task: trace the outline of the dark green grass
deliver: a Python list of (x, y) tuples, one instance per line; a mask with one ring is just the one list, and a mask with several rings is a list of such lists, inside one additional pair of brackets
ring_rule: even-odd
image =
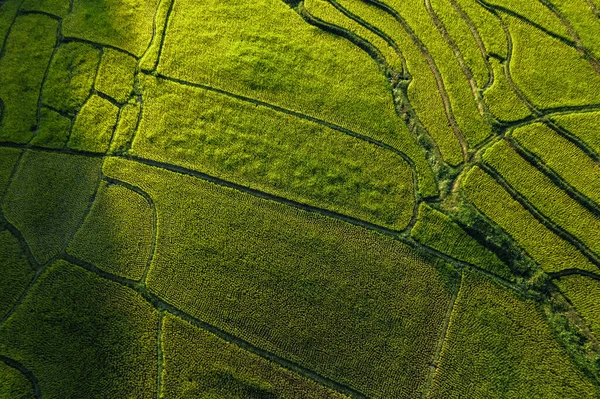
[(0, 354), (15, 360), (22, 364), (35, 375), (45, 398), (144, 398), (154, 397), (156, 390), (157, 368), (157, 312), (135, 292), (60, 260), (47, 270), (28, 294), (21, 306), (0, 328)]
[(19, 371), (6, 365), (0, 361), (0, 398), (13, 399), (30, 399), (34, 397), (34, 391), (31, 382)]
[(55, 108), (66, 112), (73, 113), (81, 108), (90, 95), (93, 85), (97, 67), (100, 57), (100, 51), (88, 44), (76, 42), (61, 44), (52, 60), (48, 76), (43, 89), (43, 99), (44, 103)]
[(68, 248), (69, 253), (98, 267), (113, 274), (135, 280), (141, 279), (150, 254), (151, 243), (153, 238), (152, 220), (153, 216), (148, 202), (138, 194), (120, 185), (102, 183), (90, 212), (82, 226), (74, 237)]
[(54, 111), (47, 108), (42, 108), (40, 111), (40, 125), (36, 135), (31, 139), (31, 145), (53, 148), (61, 148), (65, 147), (71, 131), (72, 120)]
[(37, 127), (37, 107), (41, 84), (56, 41), (57, 22), (47, 17), (38, 15), (25, 15), (17, 18), (11, 30), (5, 49), (5, 54), (0, 60), (0, 98), (4, 104), (4, 115), (0, 123), (0, 141), (11, 141), (21, 143), (29, 141)]
[(73, 11), (65, 18), (63, 29), (65, 36), (72, 36), (125, 49), (137, 56), (141, 56), (150, 43), (153, 32), (153, 17), (159, 0), (79, 0), (73, 2)]
[(159, 226), (157, 247), (147, 282), (149, 289), (173, 305), (250, 342), (376, 398), (413, 396), (423, 386), (427, 364), (432, 355), (452, 289), (443, 282), (443, 273), (400, 242), (316, 214), (308, 213), (211, 184), (197, 179), (126, 161), (108, 159), (105, 174), (140, 186), (151, 195), (156, 204)]
[(447, 337), (443, 345), (439, 367), (435, 373), (431, 398), (513, 398), (580, 399), (596, 397), (594, 387), (576, 368), (563, 349), (554, 339), (550, 330), (534, 302), (520, 300), (512, 293), (479, 275), (466, 271), (451, 319)]
[(0, 201), (1, 201), (10, 182), (11, 175), (14, 167), (21, 153), (21, 150), (14, 149), (8, 148), (0, 148)]
[(198, 398), (261, 399), (297, 398), (312, 399), (341, 399), (345, 397), (289, 371), (276, 364), (245, 351), (236, 346), (167, 313), (162, 323), (162, 347), (164, 359), (161, 395), (165, 398)]
[(28, 11), (39, 11), (56, 15), (60, 17), (64, 17), (68, 14), (69, 10), (69, 2), (62, 0), (25, 0), (22, 5), (22, 9)]
[(16, 303), (19, 298), (27, 287), (34, 276), (34, 270), (23, 253), (16, 238), (7, 229), (0, 232), (0, 269), (2, 272), (2, 277), (0, 280), (0, 319), (2, 319)]
[(32, 151), (28, 151), (23, 156), (22, 162), (3, 202), (2, 209), (6, 218), (21, 231), (38, 262), (42, 264), (59, 254), (81, 222), (89, 206), (99, 178), (100, 159)]

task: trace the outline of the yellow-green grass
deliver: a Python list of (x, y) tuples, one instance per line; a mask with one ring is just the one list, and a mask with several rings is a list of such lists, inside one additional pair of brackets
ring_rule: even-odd
[(600, 205), (600, 165), (590, 158), (575, 145), (561, 136), (545, 124), (541, 123), (536, 123), (516, 129), (512, 132), (512, 136), (517, 142), (540, 158), (542, 162), (552, 169), (569, 184), (590, 199)]
[(76, 233), (67, 250), (71, 255), (88, 262), (110, 273), (133, 280), (141, 279), (149, 259), (153, 237), (153, 213), (148, 202), (140, 194), (120, 185), (102, 183), (96, 196), (94, 204), (80, 229)]
[(97, 67), (100, 57), (100, 51), (88, 44), (77, 42), (63, 44), (59, 47), (52, 60), (47, 78), (43, 88), (43, 102), (48, 105), (60, 110), (73, 113), (81, 107), (89, 96), (93, 85)]
[(69, 1), (59, 0), (24, 0), (22, 4), (21, 9), (25, 11), (38, 11), (51, 14), (62, 18), (66, 16), (69, 12)]
[(25, 375), (18, 370), (9, 366), (2, 362), (0, 362), (0, 397), (10, 399), (29, 399), (34, 397), (34, 389), (31, 382), (27, 378)]
[(539, 222), (519, 203), (515, 200), (490, 176), (475, 166), (468, 174), (463, 186), (463, 192), (467, 199), (481, 212), (498, 225), (518, 242), (525, 251), (547, 272), (554, 272), (574, 268), (595, 272), (599, 269), (587, 260), (577, 249), (554, 234)]
[(159, 0), (79, 0), (73, 2), (73, 10), (63, 21), (63, 34), (68, 37), (75, 37), (123, 49), (137, 56), (141, 56), (149, 45), (153, 35), (153, 19)]
[(7, 220), (13, 224), (23, 235), (38, 263), (43, 264), (59, 254), (83, 219), (99, 180), (100, 159), (35, 151), (27, 151), (23, 156), (21, 163), (2, 203), (2, 210)]
[(600, 103), (600, 76), (584, 58), (579, 54), (577, 50), (542, 32), (514, 17), (505, 16), (513, 40), (514, 48), (510, 69), (514, 82), (535, 106), (539, 108), (548, 108), (564, 106), (579, 106)]
[(40, 110), (40, 123), (36, 135), (31, 139), (30, 144), (36, 146), (51, 148), (63, 148), (68, 140), (71, 130), (72, 120), (62, 115), (53, 110), (43, 107)]
[(156, 68), (163, 43), (164, 33), (166, 29), (169, 12), (173, 4), (173, 0), (160, 0), (156, 10), (154, 19), (155, 29), (154, 34), (151, 41), (140, 60), (139, 65), (140, 69), (146, 71), (152, 71)]
[(451, 48), (435, 25), (423, 2), (410, 2), (402, 0), (388, 0), (387, 3), (395, 9), (406, 21), (411, 27), (416, 35), (420, 39), (435, 62), (443, 81), (452, 109), (452, 113), (468, 144), (472, 146), (476, 145), (492, 134), (491, 127), (480, 113), (473, 93), (467, 79), (462, 70)]
[(0, 201), (1, 201), (7, 188), (9, 184), (12, 173), (18, 159), (21, 153), (21, 150), (9, 148), (0, 148)]
[(75, 120), (70, 138), (68, 144), (69, 148), (86, 151), (103, 153), (109, 149), (110, 142), (117, 122), (118, 111), (118, 107), (107, 100), (97, 95), (92, 95), (84, 105)]
[(520, 99), (510, 85), (505, 74), (505, 65), (501, 62), (494, 58), (489, 58), (494, 72), (494, 81), (490, 87), (484, 92), (484, 98), (491, 114), (500, 121), (513, 121), (525, 118), (531, 115), (531, 111)]
[(28, 260), (22, 251), (18, 241), (7, 229), (0, 232), (0, 267), (2, 271), (2, 277), (0, 280), (0, 319), (2, 319), (12, 308), (28, 286), (34, 275), (34, 271)]
[(330, 128), (267, 108), (208, 91), (158, 79), (151, 76), (144, 76), (142, 80), (144, 101), (142, 120), (132, 147), (132, 153), (148, 158), (181, 165), (221, 178), (301, 202), (335, 211), (399, 230), (409, 223), (415, 206), (410, 167), (399, 155)]
[(399, 241), (329, 218), (252, 196), (191, 177), (120, 159), (108, 158), (104, 170), (107, 175), (139, 186), (155, 200), (158, 220), (158, 236), (155, 253), (147, 281), (150, 290), (169, 303), (223, 330), (374, 398), (415, 396), (422, 386), (453, 288), (451, 274), (444, 269), (433, 266)]
[(586, 0), (573, 0), (567, 1), (547, 0), (562, 16), (574, 30), (585, 48), (589, 50), (597, 59), (600, 55), (600, 35), (597, 34), (600, 30), (600, 18), (589, 10), (589, 6)]
[(550, 179), (520, 156), (512, 149), (507, 141), (500, 141), (485, 152), (483, 156), (485, 162), (502, 175), (506, 182), (522, 195), (534, 207), (553, 222), (583, 242), (588, 248), (600, 255), (600, 218), (591, 212), (555, 185)]
[(368, 42), (381, 52), (387, 64), (394, 70), (402, 73), (403, 69), (402, 61), (395, 49), (391, 46), (382, 38), (354, 20), (346, 16), (327, 0), (304, 0), (304, 6), (310, 15), (326, 22), (343, 28)]
[(600, 131), (600, 112), (591, 112), (587, 113), (576, 113), (552, 116), (552, 120), (565, 129), (577, 137), (594, 150), (598, 154), (600, 154), (600, 134), (597, 133)]
[(449, 124), (444, 109), (444, 104), (434, 76), (428, 64), (419, 49), (402, 27), (392, 16), (360, 0), (337, 0), (340, 4), (353, 13), (390, 36), (401, 50), (406, 60), (408, 72), (413, 76), (408, 89), (408, 98), (420, 121), (434, 140), (444, 160), (451, 165), (458, 165), (463, 159), (460, 144), (456, 138)]
[(163, 398), (209, 397), (235, 399), (258, 398), (281, 399), (294, 399), (298, 398), (311, 399), (341, 399), (345, 396), (306, 379), (276, 364), (244, 350), (218, 337), (167, 313), (163, 319), (161, 344), (164, 358), (161, 392)]
[(580, 275), (573, 275), (554, 280), (555, 283), (561, 291), (575, 308), (580, 315), (584, 318), (594, 334), (600, 337), (600, 282), (591, 278)]
[(403, 151), (413, 159), (418, 169), (420, 191), (424, 197), (437, 195), (437, 187), (424, 153), (405, 124), (396, 114), (390, 87), (385, 77), (367, 54), (344, 38), (334, 36), (310, 25), (282, 1), (268, 0), (219, 1), (215, 0), (200, 4), (189, 0), (175, 2), (166, 37), (158, 72), (251, 97), (329, 121), (382, 141)]
[(157, 331), (158, 323), (156, 310), (134, 291), (62, 261), (57, 261), (41, 276), (17, 309), (0, 327), (0, 355), (13, 359), (31, 371), (38, 383), (43, 397), (56, 398), (150, 398), (156, 394), (157, 369)]
[(10, 141), (25, 143), (29, 141), (37, 127), (37, 107), (41, 84), (56, 41), (57, 22), (45, 16), (37, 15), (24, 15), (17, 18), (10, 32), (0, 63), (0, 98), (3, 104), (3, 117), (0, 121), (0, 141)]
[(137, 102), (133, 102), (127, 104), (122, 107), (118, 123), (115, 130), (113, 139), (110, 145), (110, 152), (123, 152), (128, 150), (136, 131), (140, 112), (140, 104)]
[(512, 279), (512, 274), (509, 268), (493, 253), (480, 244), (463, 230), (446, 215), (426, 204), (422, 203), (419, 208), (418, 218), (414, 227), (411, 231), (411, 236), (416, 240), (422, 244), (428, 246), (457, 259), (480, 267), (504, 278), (508, 279)]
[[(500, 6), (514, 13), (517, 13), (536, 24), (553, 33), (569, 39), (569, 33), (567, 28), (555, 14), (540, 1), (529, 1), (525, 2), (518, 0), (485, 0), (485, 3), (495, 6)], [(506, 12), (499, 10), (498, 12), (501, 16)]]
[(488, 54), (494, 54), (503, 58), (507, 58), (507, 40), (501, 23), (499, 19), (477, 2), (470, 0), (454, 0), (468, 16), (475, 26), (483, 42)]
[(134, 77), (137, 61), (133, 58), (125, 53), (108, 48), (104, 50), (101, 63), (98, 71), (98, 75), (95, 82), (95, 89), (104, 93), (121, 103), (125, 103), (133, 90), (134, 82)]
[(175, 3), (166, 33), (166, 37), (158, 71), (167, 75), (201, 84), (205, 84), (272, 103), (329, 121), (385, 141), (393, 145), (404, 134), (403, 123), (396, 115), (390, 87), (385, 77), (367, 54), (346, 39), (332, 35), (310, 25), (281, 0), (211, 0), (200, 3), (193, 0), (180, 0)]
[(485, 397), (579, 399), (596, 397), (594, 386), (574, 365), (563, 348), (556, 342), (540, 311), (536, 307), (535, 302), (522, 300), (510, 291), (473, 272), (464, 271), (464, 278), (450, 321), (448, 332), (442, 348), (441, 357), (434, 378), (430, 398), (481, 398)]
[(478, 88), (483, 88), (491, 78), (482, 53), (475, 38), (470, 30), (471, 28), (459, 13), (455, 9), (453, 3), (456, 4), (456, 1), (448, 0), (432, 0), (431, 4), (435, 12), (459, 50), (465, 62), (472, 74)]

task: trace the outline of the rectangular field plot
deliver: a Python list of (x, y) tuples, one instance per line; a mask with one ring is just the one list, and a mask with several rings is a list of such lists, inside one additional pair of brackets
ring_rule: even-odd
[(454, 287), (452, 274), (427, 262), (400, 242), (339, 221), (252, 196), (191, 177), (120, 159), (109, 158), (103, 171), (111, 177), (137, 185), (151, 196), (156, 204), (158, 227), (156, 250), (147, 282), (149, 289), (169, 303), (212, 325), (374, 398), (405, 397), (416, 396), (422, 389), (428, 367)]
[(533, 302), (521, 300), (514, 294), (479, 275), (467, 271), (453, 311), (447, 336), (443, 346), (438, 370), (435, 374), (430, 398), (552, 398), (575, 399), (596, 397), (593, 385), (573, 364), (561, 346), (556, 342), (541, 313)]
[(142, 120), (132, 148), (132, 153), (143, 157), (180, 165), (247, 186), (312, 205), (324, 208), (399, 230), (405, 227), (410, 220), (414, 205), (414, 197), (410, 167), (400, 156), (386, 149), (315, 123), (261, 106), (231, 98), (224, 95), (147, 76), (143, 78), (144, 100)]

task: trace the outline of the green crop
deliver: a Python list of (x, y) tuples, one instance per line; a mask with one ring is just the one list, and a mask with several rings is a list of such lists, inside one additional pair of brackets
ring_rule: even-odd
[(230, 98), (223, 95), (149, 77), (142, 79), (144, 102), (142, 120), (131, 151), (143, 157), (178, 164), (251, 187), (313, 205), (319, 206), (399, 230), (408, 224), (412, 215), (414, 200), (410, 169), (400, 156), (384, 149), (313, 122), (307, 121), (264, 107)]
[(479, 210), (513, 237), (534, 260), (547, 272), (554, 272), (575, 267), (584, 270), (597, 272), (598, 268), (592, 264), (575, 248), (554, 234), (540, 223), (524, 208), (505, 191), (488, 175), (476, 166), (469, 173), (463, 185), (463, 189), (467, 199)]
[(98, 183), (100, 164), (100, 159), (34, 151), (27, 151), (23, 156), (20, 166), (10, 186), (2, 204), (2, 210), (6, 219), (21, 231), (38, 263), (43, 264), (59, 254), (84, 216)]
[(485, 58), (487, 55), (483, 54), (476, 39), (471, 31), (471, 26), (467, 23), (473, 23), (469, 19), (465, 19), (457, 10), (464, 12), (457, 3), (456, 0), (432, 0), (431, 4), (439, 19), (458, 48), (476, 83), (478, 88), (483, 88), (492, 77), (489, 73)]
[(43, 88), (42, 98), (44, 103), (59, 110), (74, 113), (79, 110), (89, 97), (93, 85), (97, 67), (100, 59), (100, 52), (93, 47), (87, 44), (76, 42), (64, 44), (58, 47), (50, 65), (49, 73)]
[(136, 67), (136, 60), (125, 53), (106, 48), (102, 56), (102, 61), (99, 68), (95, 84), (95, 89), (110, 96), (120, 103), (125, 103), (133, 90), (134, 82), (134, 75)]
[(0, 201), (1, 201), (10, 182), (10, 179), (15, 165), (21, 154), (21, 150), (6, 148), (0, 148)]
[(58, 16), (62, 18), (66, 16), (69, 12), (70, 7), (69, 4), (70, 2), (62, 0), (23, 0), (21, 8), (22, 10), (31, 11), (38, 11)]
[(119, 118), (110, 147), (110, 152), (123, 152), (129, 149), (138, 126), (138, 122), (140, 111), (140, 104), (136, 102), (124, 105), (121, 109)]
[(149, 45), (153, 35), (153, 19), (159, 0), (79, 0), (73, 2), (73, 10), (65, 19), (63, 25), (64, 35), (68, 37), (76, 37), (94, 42), (121, 48), (137, 56), (141, 56)]
[(455, 165), (462, 161), (462, 157), (460, 145), (449, 126), (439, 122), (447, 119), (444, 109), (444, 104), (434, 76), (428, 64), (411, 37), (394, 18), (378, 9), (359, 0), (338, 0), (340, 4), (372, 25), (389, 35), (401, 50), (407, 64), (407, 68), (412, 78), (408, 90), (408, 98), (420, 121), (435, 141), (444, 160), (450, 164)]
[(34, 397), (34, 391), (31, 382), (18, 370), (0, 362), (0, 397), (14, 399), (28, 399)]
[(577, 113), (553, 116), (553, 120), (560, 126), (566, 129), (593, 149), (596, 154), (600, 154), (600, 136), (598, 133), (598, 120), (600, 120), (600, 112), (592, 112), (588, 113)]
[(501, 22), (492, 13), (488, 11), (478, 2), (470, 0), (449, 0), (455, 2), (464, 12), (472, 22), (481, 38), (488, 55), (493, 54), (504, 59), (507, 57), (507, 39), (504, 33)]
[(560, 14), (565, 23), (573, 29), (574, 33), (569, 35), (572, 37), (576, 35), (581, 41), (584, 47), (589, 50), (597, 59), (600, 55), (600, 37), (597, 33), (600, 29), (600, 18), (590, 11), (588, 3), (584, 0), (561, 1), (553, 0), (548, 0), (548, 3), (552, 5)]
[(508, 82), (505, 72), (505, 66), (506, 65), (491, 57), (490, 62), (494, 72), (494, 80), (492, 84), (488, 89), (484, 91), (484, 97), (491, 113), (496, 118), (501, 121), (512, 121), (525, 118), (531, 114), (531, 111), (518, 96)]
[[(484, 161), (501, 174), (503, 178), (533, 206), (552, 221), (583, 242), (591, 250), (600, 255), (600, 218), (589, 210), (584, 207), (555, 185), (551, 180), (521, 157), (512, 149), (506, 141), (501, 141), (486, 151), (483, 157)], [(557, 147), (552, 150), (557, 152)]]
[(68, 252), (78, 258), (88, 262), (104, 270), (113, 274), (135, 280), (141, 280), (149, 258), (153, 238), (153, 213), (147, 201), (138, 194), (120, 185), (101, 184), (94, 203), (87, 218), (69, 245)]
[(512, 136), (517, 142), (540, 158), (542, 162), (555, 171), (569, 184), (595, 202), (600, 205), (600, 169), (597, 163), (590, 158), (572, 143), (563, 138), (545, 124), (537, 123), (513, 131)]
[(3, 117), (0, 121), (0, 141), (10, 141), (22, 143), (28, 142), (37, 128), (37, 105), (42, 82), (48, 62), (52, 54), (54, 44), (56, 40), (57, 22), (47, 17), (39, 15), (24, 15), (17, 18), (11, 30), (4, 50), (4, 54), (0, 60), (0, 98)]
[(255, 398), (288, 399), (302, 398), (309, 399), (335, 398), (341, 399), (346, 397), (327, 389), (269, 361), (247, 352), (232, 344), (171, 315), (166, 314), (162, 324), (162, 349), (165, 354), (161, 394), (166, 398), (193, 397), (211, 395), (218, 397), (237, 399)]
[(2, 319), (17, 302), (20, 297), (28, 286), (34, 275), (34, 271), (22, 251), (16, 238), (7, 230), (4, 230), (0, 232), (0, 263), (2, 270), (2, 279), (0, 279), (0, 319)]
[(338, 26), (359, 37), (368, 42), (381, 52), (387, 64), (394, 70), (401, 73), (403, 70), (402, 60), (394, 48), (389, 45), (384, 39), (371, 31), (366, 27), (351, 19), (345, 16), (342, 12), (335, 8), (331, 2), (327, 0), (304, 0), (304, 6), (309, 14), (328, 23)]
[[(569, 37), (568, 29), (557, 16), (552, 13), (543, 3), (548, 0), (540, 1), (535, 1), (523, 2), (519, 0), (485, 0), (485, 3), (494, 6), (498, 6), (517, 14), (540, 26), (556, 35), (560, 35), (564, 37)], [(498, 12), (501, 16), (504, 12), (501, 8)]]
[[(390, 0), (386, 2), (402, 15), (414, 31), (414, 33), (424, 45), (428, 53), (435, 62), (436, 67), (440, 74), (449, 100), (453, 115), (464, 137), (455, 140), (467, 140), (463, 145), (477, 145), (491, 134), (491, 126), (487, 124), (478, 110), (474, 94), (464, 74), (452, 49), (437, 28), (432, 17), (428, 12), (426, 6), (421, 2), (409, 2), (401, 0)], [(421, 72), (417, 70), (415, 74)]]
[(600, 282), (591, 278), (580, 275), (574, 275), (560, 278), (555, 281), (561, 292), (567, 297), (570, 302), (576, 309), (579, 314), (585, 318), (595, 335), (600, 335)]
[(108, 176), (137, 185), (152, 197), (156, 205), (158, 221), (158, 240), (147, 283), (151, 291), (171, 304), (234, 335), (374, 397), (400, 397), (413, 395), (424, 382), (424, 372), (432, 354), (452, 287), (443, 286), (439, 270), (400, 242), (317, 214), (302, 211), (187, 176), (112, 158), (107, 160), (104, 171)]
[[(535, 106), (542, 108), (548, 108), (566, 106), (578, 106), (582, 105), (600, 103), (600, 76), (584, 58), (579, 54), (577, 50), (552, 37), (545, 34), (522, 21), (513, 17), (505, 16), (513, 41), (513, 57), (510, 67), (511, 73), (515, 83)], [(548, 60), (561, 60), (549, 64)]]
[(524, 398), (595, 398), (594, 387), (576, 368), (563, 349), (554, 339), (551, 332), (534, 302), (521, 300), (498, 285), (467, 270), (453, 311), (447, 337), (442, 348), (441, 359), (434, 378), (431, 398), (485, 397)]
[(150, 398), (156, 393), (157, 326), (157, 312), (135, 292), (60, 260), (53, 265), (39, 278), (15, 313), (0, 326), (0, 355), (16, 360), (34, 374), (45, 397), (56, 398)]
[(75, 120), (69, 141), (68, 146), (75, 149), (93, 152), (106, 152), (109, 148), (110, 143), (117, 121), (119, 108), (109, 101), (97, 95), (92, 95), (82, 108)]
[(71, 132), (72, 120), (67, 117), (60, 114), (53, 110), (43, 107), (40, 110), (40, 124), (36, 135), (32, 139), (30, 143), (33, 145), (51, 148), (61, 148), (65, 147)]
[(511, 279), (512, 274), (509, 268), (495, 255), (472, 238), (446, 215), (436, 210), (425, 204), (421, 204), (419, 208), (419, 212), (416, 224), (411, 231), (411, 236), (416, 240), (423, 244), (433, 248), (459, 260), (478, 266), (491, 272), (507, 279)]
[(204, 84), (265, 101), (335, 123), (394, 145), (402, 134), (401, 120), (396, 117), (390, 88), (383, 74), (369, 56), (346, 40), (323, 32), (309, 25), (296, 13), (281, 1), (265, 0), (246, 0), (230, 1), (212, 0), (200, 3), (194, 0), (180, 0), (175, 3), (166, 33), (166, 37), (158, 71), (167, 75), (197, 83)]

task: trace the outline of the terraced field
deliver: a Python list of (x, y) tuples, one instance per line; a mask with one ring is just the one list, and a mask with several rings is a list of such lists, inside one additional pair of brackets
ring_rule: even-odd
[(0, 0), (0, 398), (19, 398), (589, 398), (600, 397), (600, 12), (597, 0), (201, 0)]

